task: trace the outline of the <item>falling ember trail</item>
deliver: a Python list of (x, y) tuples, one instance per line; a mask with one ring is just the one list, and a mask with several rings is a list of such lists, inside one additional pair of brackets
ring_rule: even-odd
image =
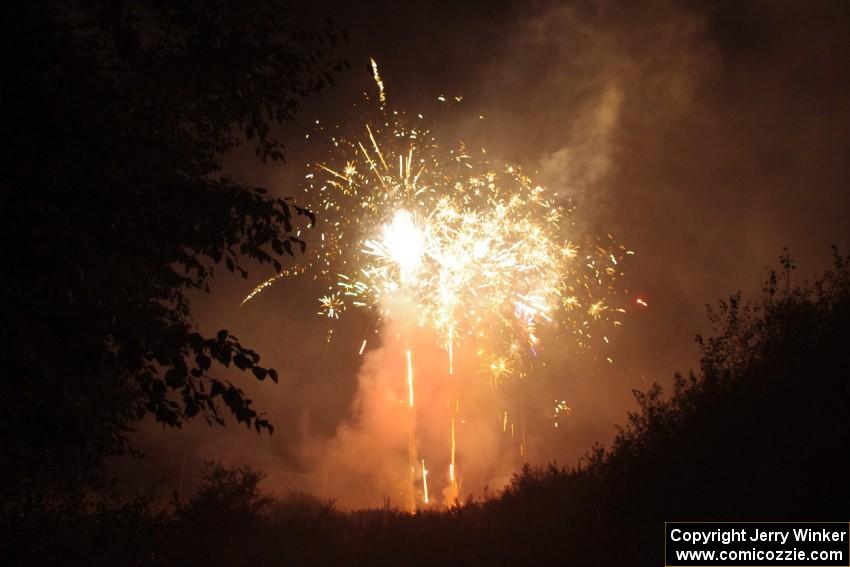
[(370, 63), (372, 68), (373, 76), (375, 82), (379, 89), (379, 99), (383, 104), (386, 100), (386, 95), (384, 89), (384, 85), (379, 73), (378, 67), (377, 63), (374, 58), (370, 58)]
[[(415, 471), (417, 459), (416, 429), (416, 420), (414, 410), (414, 395), (413, 378), (412, 355), (410, 349), (406, 349), (408, 400), (409, 413), (408, 420), (408, 465), (410, 472), (409, 486), (410, 492), (410, 510), (412, 514), (416, 509), (415, 484)], [(423, 483), (424, 481), (424, 459), (423, 462)], [(427, 502), (427, 488), (426, 490), (426, 504)]]
[(458, 486), (456, 475), (456, 445), (455, 424), (455, 420), (454, 416), (451, 420), (451, 450), (449, 470), (449, 477), (450, 481), (451, 495), (449, 505), (453, 504), (457, 499), (459, 495)]
[(455, 420), (456, 419), (452, 418), (451, 423), (451, 453), (450, 476), (451, 484), (455, 484), (455, 458), (456, 448), (455, 425)]
[(428, 472), (425, 465), (425, 461), (423, 458), (421, 462), (422, 464), (422, 472), (423, 494), (423, 500), (425, 504), (429, 504), (429, 494), (428, 489), (427, 476)]

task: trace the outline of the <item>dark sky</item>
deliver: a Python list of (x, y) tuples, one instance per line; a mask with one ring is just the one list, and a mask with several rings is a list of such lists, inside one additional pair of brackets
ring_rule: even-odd
[[(463, 94), (468, 120), (455, 121), (443, 129), (487, 146), (489, 154), (522, 164), (547, 186), (569, 194), (579, 203), (579, 216), (588, 231), (611, 232), (638, 255), (628, 266), (627, 282), (631, 295), (645, 297), (650, 308), (631, 312), (613, 339), (611, 366), (594, 357), (560, 356), (538, 379), (561, 392), (574, 411), (556, 434), (543, 434), (531, 460), (571, 463), (596, 441), (608, 441), (633, 405), (631, 391), (657, 381), (668, 385), (674, 371), (694, 368), (698, 358), (694, 334), (707, 331), (703, 306), (740, 289), (753, 296), (785, 245), (797, 259), (799, 280), (827, 267), (831, 244), (850, 246), (850, 160), (846, 159), (850, 141), (850, 2), (440, 2), (358, 2), (342, 8), (315, 2), (308, 18), (327, 13), (350, 32), (350, 43), (339, 52), (352, 63), (334, 87), (304, 106), (299, 123), (286, 125), (280, 134), (290, 141), (287, 163), (262, 165), (238, 153), (228, 162), (234, 176), (267, 186), (280, 195), (295, 194), (310, 150), (300, 143), (308, 121), (343, 122), (361, 90), (373, 88), (367, 69), (368, 56), (376, 57), (393, 104), (415, 113), (441, 94)], [(234, 426), (210, 429), (200, 422), (175, 433), (147, 423), (138, 437), (151, 459), (131, 466), (137, 479), (163, 478), (177, 484), (184, 459), (187, 485), (203, 458), (250, 464), (266, 471), (273, 489), (309, 486), (311, 471), (298, 457), (302, 436), (330, 435), (346, 416), (356, 385), (359, 343), (370, 323), (360, 316), (337, 323), (334, 341), (326, 345), (327, 322), (316, 315), (318, 289), (305, 280), (284, 281), (241, 309), (238, 302), (265, 274), (257, 268), (248, 281), (220, 277), (210, 296), (198, 298), (196, 320), (207, 332), (227, 327), (281, 372), (280, 385), (239, 380), (278, 427), (273, 437), (259, 436)]]

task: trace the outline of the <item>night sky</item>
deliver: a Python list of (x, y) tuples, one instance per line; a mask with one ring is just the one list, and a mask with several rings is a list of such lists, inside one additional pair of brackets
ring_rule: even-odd
[[(571, 464), (597, 441), (608, 442), (634, 405), (631, 391), (658, 382), (668, 386), (675, 370), (687, 371), (699, 362), (694, 334), (708, 331), (704, 306), (739, 290), (752, 297), (785, 245), (799, 261), (795, 278), (802, 280), (826, 267), (832, 243), (845, 250), (850, 242), (850, 171), (849, 42), (850, 4), (841, 2), (491, 2), (359, 2), (343, 7), (314, 2), (308, 20), (330, 15), (351, 37), (338, 53), (352, 63), (332, 87), (305, 104), (296, 123), (283, 125), (279, 135), (287, 141), (287, 163), (261, 164), (248, 151), (235, 153), (228, 161), (231, 175), (282, 195), (296, 195), (312, 151), (303, 136), (310, 122), (346, 123), (364, 90), (374, 90), (367, 66), (370, 55), (378, 61), (392, 105), (427, 115), (438, 95), (464, 95), (460, 118), (441, 125), (441, 132), (487, 148), (488, 154), (523, 166), (537, 181), (575, 199), (583, 231), (612, 234), (637, 254), (626, 268), (627, 299), (645, 298), (650, 307), (630, 309), (607, 351), (579, 355), (554, 343), (546, 346), (553, 363), (534, 378), (545, 392), (566, 399), (573, 411), (557, 430), (539, 430), (529, 448), (530, 462)], [(359, 343), (371, 327), (366, 317), (348, 314), (334, 325), (334, 339), (327, 345), (328, 321), (316, 315), (322, 285), (300, 278), (282, 281), (242, 308), (239, 301), (269, 273), (255, 267), (247, 281), (221, 274), (209, 296), (197, 297), (196, 320), (205, 332), (228, 328), (281, 373), (280, 385), (234, 376), (276, 426), (275, 436), (259, 435), (232, 424), (223, 430), (195, 422), (174, 433), (145, 421), (137, 438), (149, 459), (120, 465), (121, 472), (139, 484), (161, 479), (176, 488), (185, 462), (184, 481), (188, 487), (204, 458), (255, 466), (267, 472), (269, 489), (313, 488), (313, 470), (304, 458), (305, 440), (331, 437), (348, 412), (357, 384)]]

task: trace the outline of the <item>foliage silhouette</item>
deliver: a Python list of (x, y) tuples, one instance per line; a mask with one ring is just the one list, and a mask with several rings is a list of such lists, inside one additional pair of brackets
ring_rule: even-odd
[(217, 265), (245, 276), (248, 261), (281, 269), (285, 258), (304, 250), (304, 242), (295, 237), (296, 224), (313, 220), (312, 213), (261, 189), (236, 182), (221, 174), (224, 155), (247, 138), (264, 161), (282, 159), (282, 146), (273, 134), (273, 125), (292, 118), (303, 98), (321, 90), (344, 64), (328, 55), (342, 36), (328, 27), (312, 29), (299, 23), (285, 2), (217, 0), (169, 3), (156, 0), (51, 2), (39, 0), (4, 5), (0, 40), (4, 68), (0, 88), (6, 114), (0, 208), (0, 303), (4, 309), (0, 334), (0, 431), (3, 459), (0, 475), (0, 503), (6, 518), (38, 510), (58, 494), (96, 482), (103, 457), (127, 451), (127, 433), (135, 421), (148, 414), (171, 427), (198, 416), (223, 424), (222, 405), (249, 428), (272, 431), (272, 426), (235, 384), (221, 378), (221, 368), (231, 366), (277, 382), (277, 372), (260, 364), (260, 356), (224, 329), (209, 338), (194, 331), (190, 313), (190, 292), (207, 290)]
[[(835, 251), (833, 268), (815, 282), (792, 287), (793, 263), (787, 253), (780, 258), (781, 272), (771, 271), (761, 300), (745, 304), (739, 292), (708, 311), (716, 330), (711, 338), (696, 337), (702, 355), (699, 374), (676, 375), (672, 396), (665, 400), (658, 385), (645, 392), (635, 392), (640, 411), (632, 413), (609, 450), (597, 446), (581, 465), (572, 470), (524, 471), (507, 489), (498, 506), (507, 522), (521, 516), (528, 521), (516, 523), (513, 535), (528, 543), (536, 541), (584, 543), (579, 548), (542, 546), (550, 551), (538, 560), (566, 557), (569, 564), (659, 564), (662, 560), (662, 522), (678, 520), (840, 520), (846, 516), (850, 495), (846, 480), (850, 474), (850, 427), (845, 416), (850, 396), (850, 381), (843, 358), (850, 313), (850, 263)], [(519, 558), (510, 550), (505, 549), (506, 565)]]

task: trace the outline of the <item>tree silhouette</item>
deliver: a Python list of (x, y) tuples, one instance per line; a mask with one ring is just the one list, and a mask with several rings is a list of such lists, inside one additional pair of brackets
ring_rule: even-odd
[(193, 331), (188, 292), (206, 290), (217, 265), (245, 276), (247, 262), (265, 263), (280, 272), (285, 257), (305, 248), (295, 235), (296, 223), (313, 221), (311, 213), (284, 199), (269, 196), (264, 189), (240, 184), (222, 175), (223, 155), (246, 139), (253, 143), (261, 160), (282, 159), (282, 145), (273, 135), (272, 125), (292, 118), (301, 99), (321, 90), (344, 64), (327, 55), (341, 35), (329, 28), (313, 29), (298, 23), (285, 2), (216, 0), (173, 3), (152, 0), (128, 1), (19, 2), (4, 6), (0, 39), (4, 67), (0, 86), (5, 112), (0, 235), (0, 305), (4, 305), (0, 340), (0, 430), (3, 458), (0, 486), (3, 505), (17, 507), (95, 480), (103, 457), (127, 450), (126, 434), (134, 421), (148, 414), (173, 427), (195, 416), (222, 423), (221, 403), (241, 422), (258, 430), (273, 428), (237, 386), (216, 376), (217, 368), (231, 366), (277, 382), (277, 372), (259, 364), (260, 356), (224, 329), (209, 338)]

